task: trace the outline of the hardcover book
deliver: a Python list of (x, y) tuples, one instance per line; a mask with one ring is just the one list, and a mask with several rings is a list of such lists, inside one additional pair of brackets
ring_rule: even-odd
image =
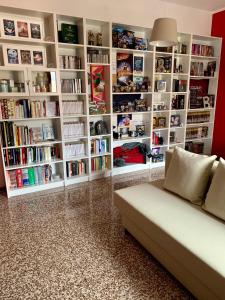
[(117, 81), (119, 85), (127, 85), (129, 81), (133, 81), (133, 55), (131, 54), (121, 53), (117, 53)]
[(68, 43), (77, 44), (78, 42), (78, 30), (77, 25), (71, 24), (62, 23), (61, 25), (62, 37), (62, 42), (64, 43)]
[(92, 99), (93, 101), (98, 103), (99, 102), (105, 100), (105, 91), (104, 72), (104, 67), (102, 66), (91, 66), (90, 70), (91, 74), (91, 89)]

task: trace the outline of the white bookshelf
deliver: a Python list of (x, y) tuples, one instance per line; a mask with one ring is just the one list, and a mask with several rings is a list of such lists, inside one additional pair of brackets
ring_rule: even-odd
[[(31, 127), (47, 124), (53, 127), (55, 132), (55, 139), (51, 141), (42, 141), (35, 144), (30, 144), (15, 146), (1, 146), (6, 183), (7, 195), (10, 197), (73, 184), (93, 179), (164, 166), (164, 162), (154, 162), (147, 157), (146, 164), (131, 164), (121, 167), (115, 167), (113, 163), (113, 149), (129, 142), (137, 142), (144, 143), (152, 149), (158, 148), (160, 154), (165, 154), (167, 149), (177, 146), (185, 148), (185, 142), (204, 142), (204, 154), (210, 154), (214, 124), (221, 44), (221, 38), (207, 37), (193, 34), (179, 33), (178, 40), (187, 46), (186, 54), (175, 52), (175, 48), (170, 52), (157, 51), (154, 47), (148, 46), (147, 50), (128, 49), (113, 47), (112, 40), (112, 30), (117, 26), (121, 26), (125, 29), (134, 31), (136, 36), (143, 38), (150, 38), (151, 28), (116, 23), (51, 13), (4, 7), (0, 7), (0, 22), (4, 19), (21, 20), (28, 23), (36, 22), (42, 26), (42, 38), (38, 39), (13, 36), (5, 36), (1, 30), (0, 43), (0, 79), (13, 79), (24, 83), (24, 90), (20, 92), (0, 92), (0, 99), (27, 99), (27, 101), (54, 101), (58, 103), (59, 111), (58, 115), (27, 118), (21, 118), (1, 119), (0, 123), (12, 122), (16, 124)], [(116, 60), (117, 53), (123, 53), (143, 56), (144, 64), (143, 76), (148, 76), (151, 83), (151, 90), (139, 92), (126, 92), (114, 91)], [(4, 151), (31, 147), (35, 148), (53, 145), (58, 146), (58, 157), (49, 161), (43, 161), (36, 163), (6, 166), (4, 158)], [(10, 171), (47, 165), (52, 165), (53, 180), (44, 184), (36, 184), (19, 188), (10, 188), (8, 179)], [(106, 102), (106, 113), (97, 115), (89, 112), (90, 90), (88, 75), (91, 67), (97, 65), (104, 67)], [(12, 44), (15, 48), (28, 47), (42, 47), (46, 54), (46, 66), (5, 65), (6, 58), (3, 49)], [(215, 95), (215, 107), (191, 109), (189, 105), (189, 89), (190, 81), (201, 79), (209, 79), (209, 94)], [(123, 114), (131, 114), (135, 124), (141, 123), (145, 125), (146, 135), (135, 137), (113, 138), (113, 126), (117, 127), (117, 117)], [(151, 109), (147, 111), (121, 112), (114, 112), (113, 105), (116, 98), (125, 96), (141, 95)], [(58, 31), (63, 23), (76, 24), (78, 28), (78, 40), (76, 44), (64, 43), (58, 41)], [(191, 62), (202, 62), (205, 67), (209, 61), (217, 61), (214, 77), (206, 76), (190, 75)], [(55, 90), (43, 91), (35, 91), (35, 81), (38, 74), (55, 75)], [(83, 82), (81, 91), (62, 92), (61, 80), (80, 78)], [(84, 131), (78, 136), (72, 136), (65, 138), (63, 134), (65, 124), (71, 124), (77, 122), (84, 123)], [(67, 162), (84, 161), (87, 169), (81, 175), (67, 176)], [(171, 71), (167, 73), (156, 72), (155, 63), (158, 57), (171, 57), (172, 62)], [(215, 47), (213, 56), (205, 56), (192, 54), (192, 44), (201, 44)], [(100, 135), (90, 135), (90, 122), (95, 122), (100, 120), (105, 121), (108, 129), (107, 133)], [(210, 116), (207, 122), (187, 124), (188, 114), (197, 112), (209, 112)], [(93, 140), (108, 139), (108, 150), (104, 153), (91, 153)], [(186, 138), (189, 128), (198, 128), (203, 126), (208, 127), (208, 135), (204, 137)], [(102, 33), (102, 46), (88, 44), (88, 30)], [(62, 56), (75, 56), (80, 58), (80, 66), (62, 66)], [(88, 54), (96, 50), (108, 57), (108, 61), (92, 62)], [(187, 80), (187, 87), (185, 91), (173, 91), (173, 79)], [(77, 144), (84, 144), (84, 154), (68, 156), (67, 150), (69, 146), (76, 148)], [(184, 107), (180, 109), (172, 109), (172, 97), (184, 95)], [(101, 158), (103, 162), (106, 156), (107, 166), (101, 170), (93, 170), (92, 160)], [(73, 103), (82, 104), (83, 110), (78, 113), (64, 111), (64, 107)], [(154, 117), (166, 117), (166, 123), (165, 128), (153, 128)], [(155, 80), (165, 80), (167, 84), (166, 92), (156, 92), (155, 85)], [(182, 126), (175, 127), (171, 126), (170, 118), (174, 115), (179, 115)], [(163, 139), (163, 145), (155, 145), (153, 141), (153, 133), (158, 133)], [(163, 110), (153, 110), (153, 106), (163, 101), (167, 107)], [(174, 73), (174, 64), (175, 58), (177, 65), (182, 65), (182, 72)], [(171, 132), (175, 134), (175, 141), (170, 141)]]

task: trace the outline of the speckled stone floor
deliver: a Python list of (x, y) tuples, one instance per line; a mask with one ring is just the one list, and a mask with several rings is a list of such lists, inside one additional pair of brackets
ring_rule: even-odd
[(23, 300), (30, 299), (105, 299), (109, 300), (124, 299), (194, 299), (191, 295), (129, 234), (125, 234), (121, 225), (119, 213), (113, 204), (112, 191), (116, 189), (155, 179), (162, 176), (164, 170), (158, 170), (151, 173), (147, 172), (136, 173), (104, 179), (78, 185), (62, 190), (35, 194), (24, 197), (13, 198), (8, 201), (4, 195), (0, 195), (0, 299), (19, 299)]

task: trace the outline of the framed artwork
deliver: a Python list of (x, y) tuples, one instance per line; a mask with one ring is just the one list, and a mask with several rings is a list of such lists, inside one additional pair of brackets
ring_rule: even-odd
[(16, 36), (15, 28), (15, 24), (14, 20), (9, 19), (5, 19), (4, 17), (3, 22), (3, 35), (8, 36)]
[(171, 115), (171, 127), (178, 127), (182, 124), (181, 123), (180, 115)]
[(18, 37), (28, 38), (29, 37), (28, 28), (28, 23), (23, 21), (17, 21), (17, 27)]
[(37, 39), (41, 39), (42, 37), (41, 28), (41, 24), (39, 23), (30, 23), (30, 28), (31, 38)]
[(2, 45), (3, 52), (4, 64), (6, 66), (15, 65), (19, 65), (34, 66), (43, 67), (47, 66), (46, 57), (46, 50), (44, 47), (40, 46), (32, 46), (9, 44), (6, 44)]

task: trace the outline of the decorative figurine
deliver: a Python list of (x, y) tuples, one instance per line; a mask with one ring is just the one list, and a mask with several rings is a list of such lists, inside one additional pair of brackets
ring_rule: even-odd
[(95, 37), (93, 31), (89, 30), (88, 33), (88, 45), (94, 45)]
[(102, 46), (102, 33), (100, 32), (99, 31), (96, 35), (96, 45), (98, 46)]

